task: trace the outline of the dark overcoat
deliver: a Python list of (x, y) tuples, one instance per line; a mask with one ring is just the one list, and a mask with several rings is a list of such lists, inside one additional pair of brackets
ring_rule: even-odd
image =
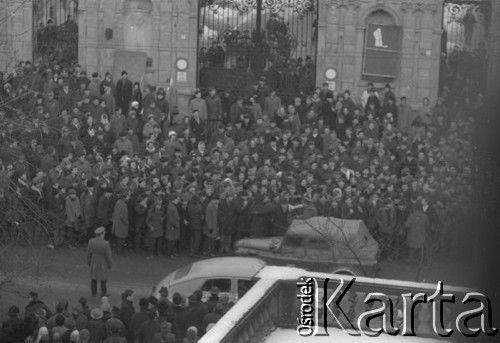
[(87, 251), (87, 263), (90, 267), (91, 279), (96, 280), (107, 280), (108, 271), (112, 266), (112, 257), (111, 248), (109, 242), (105, 240), (101, 237), (96, 237), (89, 240)]

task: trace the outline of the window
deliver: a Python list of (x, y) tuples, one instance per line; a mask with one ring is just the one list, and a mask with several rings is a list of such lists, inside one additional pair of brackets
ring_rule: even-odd
[(401, 28), (397, 26), (393, 26), (369, 24), (366, 30), (364, 57), (363, 74), (366, 75), (387, 77), (396, 78), (399, 68), (399, 57), (401, 49)]
[(282, 247), (282, 253), (287, 254), (291, 254), (297, 256), (303, 256), (304, 252), (304, 238), (299, 236), (285, 236), (283, 240)]
[(322, 260), (330, 260), (332, 257), (332, 249), (327, 241), (319, 239), (311, 239), (308, 241), (308, 245), (307, 256), (310, 258)]
[(231, 279), (210, 279), (206, 281), (205, 282), (201, 289), (202, 291), (209, 292), (214, 286), (218, 288), (220, 292), (227, 293), (231, 291)]
[(237, 288), (238, 294), (238, 298), (241, 298), (254, 284), (257, 280), (249, 280), (241, 279), (239, 280), (238, 281)]

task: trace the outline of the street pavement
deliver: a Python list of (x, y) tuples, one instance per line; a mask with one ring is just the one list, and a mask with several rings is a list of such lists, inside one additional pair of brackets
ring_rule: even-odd
[[(53, 307), (61, 299), (67, 299), (70, 303), (74, 303), (82, 296), (88, 297), (90, 307), (100, 304), (100, 297), (91, 298), (90, 291), (89, 269), (86, 263), (86, 253), (83, 247), (72, 249), (68, 248), (54, 249), (43, 247), (37, 247), (35, 255), (28, 259), (27, 248), (20, 248), (16, 250), (17, 258), (13, 258), (19, 266), (17, 275), (21, 275), (12, 282), (0, 288), (0, 309), (5, 309), (14, 304), (23, 307), (27, 304), (29, 291), (33, 290), (38, 292), (41, 299)], [(108, 288), (111, 304), (120, 304), (120, 295), (124, 290), (129, 288), (134, 290), (136, 299), (149, 296), (153, 287), (163, 278), (171, 272), (197, 259), (181, 256), (175, 259), (160, 257), (152, 259), (146, 259), (146, 254), (128, 251), (120, 255), (113, 255), (113, 266), (109, 274)], [(421, 271), (419, 281), (434, 283), (438, 281), (443, 281), (445, 285), (468, 286), (473, 287), (475, 278), (480, 276), (481, 268), (474, 268), (474, 259), (462, 251), (460, 256), (450, 256), (442, 258), (427, 266)], [(401, 261), (382, 263), (380, 277), (384, 278), (415, 281), (418, 271), (418, 265)], [(29, 265), (36, 265), (33, 269), (27, 270)], [(21, 272), (27, 269), (26, 276)]]

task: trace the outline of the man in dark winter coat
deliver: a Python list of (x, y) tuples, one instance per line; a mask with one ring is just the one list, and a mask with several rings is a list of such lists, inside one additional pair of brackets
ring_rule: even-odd
[(249, 229), (250, 217), (249, 210), (251, 207), (251, 200), (248, 195), (248, 192), (242, 191), (238, 196), (235, 201), (235, 207), (237, 215), (235, 231), (233, 237), (233, 241), (237, 242), (236, 241), (242, 238), (249, 238)]
[(8, 311), (8, 319), (3, 323), (0, 332), (0, 343), (23, 343), (27, 336), (26, 332), (25, 323), (22, 319), (18, 318), (20, 311), (17, 306), (12, 306)]
[(269, 223), (270, 225), (270, 216), (274, 213), (275, 209), (274, 205), (269, 201), (269, 196), (265, 195), (260, 202), (257, 198), (250, 212), (252, 216), (250, 227), (250, 238), (256, 238), (265, 237), (269, 236), (270, 232)]
[(228, 191), (221, 194), (221, 200), (219, 203), (217, 216), (218, 218), (219, 230), (221, 237), (221, 254), (229, 254), (231, 249), (232, 234), (234, 233), (237, 218), (237, 214), (235, 204), (233, 200), (233, 196), (232, 191)]
[(181, 342), (186, 332), (188, 325), (188, 312), (182, 304), (183, 300), (182, 296), (178, 293), (174, 293), (173, 298), (172, 297), (173, 305), (171, 312), (174, 319), (173, 323), (173, 330), (172, 330), (175, 335), (178, 342)]
[(29, 293), (30, 302), (28, 304), (25, 308), (25, 316), (27, 316), (31, 314), (35, 314), (37, 310), (41, 308), (45, 311), (47, 319), (48, 318), (52, 316), (51, 312), (47, 306), (46, 307), (45, 303), (38, 298), (38, 293), (37, 293), (33, 291)]
[[(208, 125), (207, 130), (210, 136), (212, 132), (216, 132), (218, 124), (222, 121), (223, 117), (223, 106), (222, 101), (216, 91), (215, 87), (209, 87), (209, 96), (207, 96), (205, 100), (207, 105)], [(212, 137), (208, 137), (209, 139)]]
[(126, 329), (126, 337), (128, 342), (133, 342), (133, 333), (131, 330), (131, 321), (134, 314), (135, 310), (133, 303), (133, 290), (127, 289), (122, 295), (122, 302), (120, 310), (120, 319), (123, 323)]
[(202, 203), (197, 195), (194, 195), (188, 203), (187, 208), (187, 213), (188, 227), (190, 235), (191, 240), (190, 245), (190, 257), (196, 257), (199, 251), (202, 237), (202, 224), (204, 220), (204, 211)]
[(139, 329), (141, 328), (142, 324), (148, 320), (149, 309), (149, 301), (145, 298), (141, 298), (139, 301), (139, 307), (140, 307), (139, 311), (133, 314), (130, 320), (130, 324), (129, 329), (131, 335), (133, 339), (128, 341), (128, 343), (132, 343), (136, 341), (135, 340), (139, 333)]
[(116, 102), (117, 106), (121, 108), (124, 114), (128, 113), (129, 106), (132, 100), (133, 90), (133, 86), (132, 82), (128, 78), (128, 74), (126, 71), (122, 71), (121, 76), (123, 77), (117, 82), (116, 89)]
[(202, 306), (201, 302), (195, 294), (191, 294), (188, 299), (189, 301), (187, 321), (187, 327), (191, 326), (195, 326), (198, 330), (198, 332), (202, 332), (202, 322), (204, 317), (207, 313), (206, 307)]

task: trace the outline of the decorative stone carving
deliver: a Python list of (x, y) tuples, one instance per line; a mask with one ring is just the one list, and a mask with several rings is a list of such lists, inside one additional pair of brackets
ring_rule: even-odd
[(361, 0), (329, 0), (327, 4), (328, 5), (331, 7), (338, 7), (336, 8), (345, 7), (351, 7), (355, 9), (357, 9), (359, 8), (361, 4)]
[(420, 1), (406, 0), (401, 3), (401, 8), (403, 12), (427, 11), (433, 13), (433, 14), (438, 11), (438, 5), (442, 5), (442, 3), (436, 3), (434, 0), (433, 2), (427, 1)]
[(151, 0), (126, 0), (124, 6), (126, 11), (132, 10), (151, 11), (152, 11), (153, 7), (153, 4)]

